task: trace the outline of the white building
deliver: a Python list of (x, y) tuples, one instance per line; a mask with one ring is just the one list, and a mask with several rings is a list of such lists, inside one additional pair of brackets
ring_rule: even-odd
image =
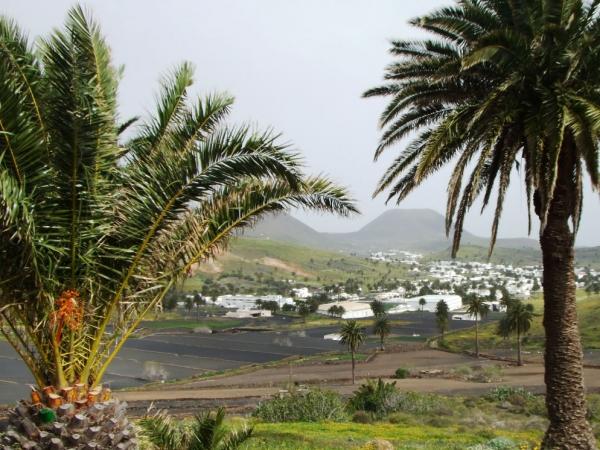
[(230, 311), (226, 313), (226, 317), (242, 319), (243, 318), (251, 318), (268, 317), (272, 317), (271, 311), (267, 310), (239, 309), (235, 311)]
[(295, 295), (296, 299), (305, 299), (309, 297), (310, 296), (310, 292), (308, 288), (307, 287), (303, 287), (301, 288), (293, 288), (292, 290)]
[(462, 306), (462, 298), (456, 294), (444, 295), (435, 294), (431, 295), (424, 295), (405, 299), (405, 303), (411, 311), (421, 310), (420, 300), (424, 298), (425, 302), (422, 308), (424, 311), (435, 312), (437, 304), (440, 300), (444, 300), (448, 307), (449, 311), (460, 309)]
[(263, 302), (272, 301), (277, 302), (280, 308), (287, 304), (294, 305), (293, 299), (288, 297), (284, 297), (280, 295), (265, 295), (261, 296), (247, 295), (242, 295), (238, 294), (234, 295), (229, 294), (227, 295), (219, 296), (214, 304), (225, 308), (238, 309), (255, 309), (257, 300), (262, 300)]
[(353, 301), (339, 301), (337, 302), (327, 303), (323, 304), (318, 307), (317, 313), (325, 315), (329, 315), (329, 309), (334, 306), (340, 306), (344, 308), (344, 313), (341, 317), (344, 319), (353, 319), (371, 317), (374, 315), (369, 304)]

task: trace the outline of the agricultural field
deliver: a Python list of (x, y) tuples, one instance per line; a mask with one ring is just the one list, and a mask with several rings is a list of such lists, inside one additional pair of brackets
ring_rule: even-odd
[[(584, 350), (600, 350), (600, 295), (589, 295), (583, 291), (578, 291), (578, 306), (579, 326)], [(523, 339), (523, 350), (538, 354), (544, 347), (544, 335), (542, 321), (543, 301), (540, 293), (528, 301), (534, 305), (536, 314), (531, 329)], [(513, 349), (515, 345), (514, 339), (504, 339), (496, 334), (497, 322), (491, 322), (480, 327), (479, 333), (481, 346), (484, 352)], [(444, 346), (450, 350), (457, 351), (472, 350), (475, 337), (475, 330), (471, 328), (449, 333), (446, 337)]]

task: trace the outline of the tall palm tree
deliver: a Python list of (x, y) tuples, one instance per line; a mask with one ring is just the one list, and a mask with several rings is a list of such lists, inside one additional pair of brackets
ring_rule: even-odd
[(473, 296), (467, 300), (467, 307), (466, 312), (475, 318), (475, 330), (476, 352), (476, 357), (479, 358), (480, 356), (479, 341), (479, 320), (486, 317), (489, 311), (489, 306), (484, 299), (476, 296)]
[(365, 333), (363, 329), (356, 320), (348, 320), (341, 328), (340, 335), (341, 333), (341, 338), (340, 343), (347, 346), (348, 350), (351, 354), (352, 380), (352, 384), (355, 384), (355, 355), (359, 348), (363, 343), (365, 339)]
[(418, 302), (420, 307), (421, 313), (423, 312), (424, 308), (424, 307), (427, 303), (426, 299), (424, 298), (420, 298)]
[(546, 448), (595, 449), (593, 433), (587, 420), (582, 368), (582, 353), (575, 306), (574, 243), (581, 215), (583, 181), (587, 174), (594, 190), (600, 188), (598, 145), (600, 133), (600, 18), (598, 1), (568, 0), (460, 0), (449, 6), (415, 19), (410, 23), (434, 36), (428, 40), (392, 42), (391, 53), (398, 59), (386, 69), (387, 84), (367, 91), (365, 96), (389, 96), (390, 100), (381, 117), (381, 126), (385, 128), (375, 157), (407, 136), (416, 136), (389, 167), (378, 185), (376, 192), (389, 191), (388, 199), (400, 201), (442, 166), (452, 163), (454, 167), (449, 182), (445, 231), (454, 233), (452, 255), (458, 250), (465, 217), (477, 198), (483, 197), (483, 208), (496, 196), (490, 253), (493, 248), (508, 186), (517, 167), (524, 182), (528, 205), (540, 219), (539, 233), (544, 265), (544, 323), (546, 335), (545, 379), (547, 386), (546, 399), (550, 421), (543, 444)]
[(207, 412), (196, 415), (191, 425), (187, 427), (175, 421), (162, 411), (155, 415), (141, 419), (140, 423), (143, 433), (154, 447), (160, 450), (234, 450), (238, 448), (252, 436), (253, 429), (245, 426), (238, 430), (229, 430), (224, 426), (225, 412), (224, 408), (220, 408), (215, 412)]
[(139, 124), (137, 132), (124, 144), (118, 136), (130, 123), (121, 123), (116, 112), (119, 71), (112, 63), (110, 51), (95, 22), (79, 6), (70, 10), (64, 29), (55, 31), (34, 49), (14, 22), (0, 17), (0, 261), (11, 261), (0, 265), (0, 330), (28, 367), (39, 387), (48, 387), (43, 395), (34, 392), (34, 399), (50, 406), (109, 395), (99, 392), (103, 375), (129, 336), (173, 287), (187, 278), (195, 266), (223, 251), (233, 234), (253, 224), (261, 215), (295, 206), (344, 214), (356, 211), (346, 192), (325, 178), (304, 176), (298, 155), (291, 152), (271, 132), (256, 132), (245, 126), (231, 126), (224, 123), (234, 99), (221, 93), (194, 100), (187, 92), (192, 82), (193, 68), (185, 62), (163, 80), (155, 113)]
[(510, 303), (505, 316), (501, 321), (499, 327), (500, 334), (504, 336), (512, 333), (516, 333), (517, 341), (517, 358), (519, 367), (522, 365), (522, 338), (523, 334), (527, 333), (531, 327), (534, 316), (534, 308), (532, 304), (526, 304), (518, 300)]
[(448, 330), (450, 318), (449, 317), (449, 309), (447, 303), (443, 300), (439, 300), (436, 305), (436, 309), (435, 313), (436, 323), (440, 332), (442, 336), (442, 341), (444, 338), (444, 333)]
[(383, 351), (385, 350), (384, 342), (385, 338), (389, 335), (391, 331), (391, 327), (389, 319), (385, 313), (381, 315), (377, 316), (374, 322), (373, 327), (373, 333), (379, 336), (380, 340), (380, 350)]

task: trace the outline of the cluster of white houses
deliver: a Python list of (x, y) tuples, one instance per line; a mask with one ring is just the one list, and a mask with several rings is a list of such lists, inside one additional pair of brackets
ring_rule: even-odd
[[(462, 308), (462, 300), (460, 296), (452, 294), (446, 295), (426, 295), (409, 298), (404, 298), (397, 294), (381, 300), (384, 304), (391, 306), (386, 310), (391, 314), (400, 313), (411, 311), (424, 311), (435, 312), (439, 300), (443, 300), (447, 303), (449, 311), (456, 311)], [(332, 307), (344, 308), (340, 318), (347, 319), (355, 319), (371, 317), (373, 316), (369, 301), (353, 301), (338, 301), (330, 303), (326, 303), (319, 306), (317, 312), (321, 314), (328, 315)]]
[[(387, 311), (391, 314), (395, 314), (413, 311), (420, 311), (435, 312), (438, 302), (442, 300), (447, 304), (454, 320), (474, 320), (474, 318), (463, 312), (462, 298), (457, 294), (438, 294), (424, 295), (406, 298), (401, 295), (402, 288), (397, 291), (378, 294), (378, 299), (388, 306)], [(277, 295), (225, 295), (217, 297), (214, 304), (231, 310), (226, 313), (226, 317), (239, 318), (271, 317), (271, 311), (259, 308), (260, 302), (276, 302), (281, 309), (284, 305), (295, 305), (294, 298)], [(358, 319), (372, 317), (373, 313), (368, 299), (360, 299), (353, 295), (350, 299), (342, 299), (318, 305), (317, 313), (324, 315), (330, 315), (333, 307), (337, 307), (338, 315), (343, 319)], [(488, 301), (491, 310), (498, 311), (502, 309), (498, 301)]]

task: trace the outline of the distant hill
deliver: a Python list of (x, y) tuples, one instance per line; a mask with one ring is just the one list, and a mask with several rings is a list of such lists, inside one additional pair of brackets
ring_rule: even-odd
[[(374, 251), (393, 249), (426, 252), (438, 252), (447, 248), (452, 240), (445, 236), (445, 221), (442, 215), (430, 209), (392, 209), (382, 214), (357, 231), (345, 233), (324, 233), (316, 231), (299, 220), (285, 214), (271, 216), (258, 223), (254, 229), (247, 232), (246, 236), (264, 239), (272, 239), (306, 246), (364, 254)], [(497, 247), (514, 248), (537, 248), (537, 242), (532, 239), (500, 239)], [(488, 240), (464, 230), (462, 242), (466, 245), (488, 246)]]
[(186, 290), (199, 289), (207, 279), (217, 280), (221, 284), (231, 284), (237, 287), (240, 292), (256, 292), (268, 286), (268, 280), (287, 280), (292, 279), (310, 285), (319, 287), (325, 284), (343, 283), (350, 278), (358, 280), (366, 287), (381, 280), (406, 279), (408, 275), (408, 267), (381, 263), (364, 257), (354, 256), (343, 252), (328, 251), (276, 240), (242, 237), (234, 240), (228, 251), (211, 261), (205, 262), (195, 268), (194, 275), (186, 280), (185, 285)]

